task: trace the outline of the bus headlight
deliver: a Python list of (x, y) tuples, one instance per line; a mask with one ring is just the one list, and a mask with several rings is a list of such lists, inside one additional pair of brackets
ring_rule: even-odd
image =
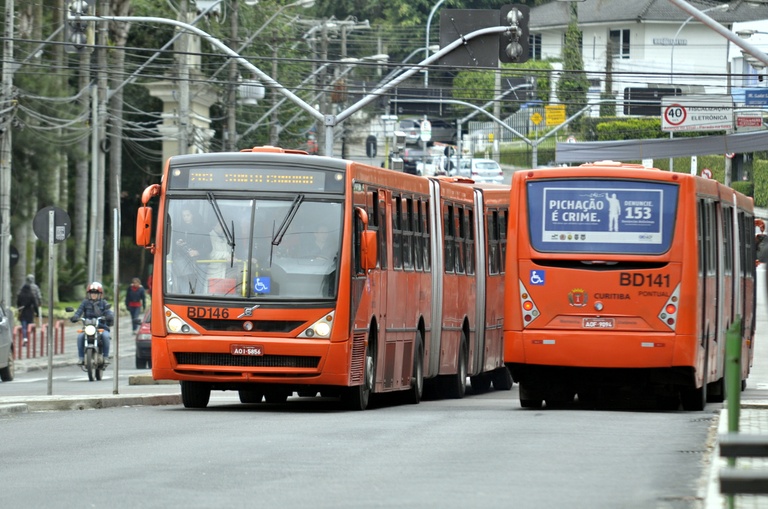
[(166, 307), (164, 310), (166, 327), (169, 333), (192, 334), (198, 335), (200, 333), (182, 318)]
[(325, 339), (330, 336), (335, 312), (330, 312), (314, 323), (297, 336), (300, 338), (306, 338)]

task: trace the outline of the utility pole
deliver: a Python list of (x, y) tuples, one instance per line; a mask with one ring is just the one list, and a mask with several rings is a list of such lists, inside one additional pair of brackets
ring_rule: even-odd
[[(227, 111), (228, 115), (227, 130), (228, 134), (227, 147), (229, 151), (237, 151), (237, 136), (236, 115), (237, 101), (238, 79), (238, 64), (235, 59), (231, 59), (229, 65), (229, 75), (228, 90)], [(231, 4), (231, 14), (230, 12), (231, 27), (230, 48), (236, 52), (238, 45), (238, 0), (230, 0)]]
[[(104, 20), (98, 24), (97, 51), (97, 85), (98, 107), (98, 123), (94, 127), (97, 133), (98, 144), (97, 151), (94, 155), (97, 159), (98, 166), (97, 185), (98, 185), (96, 245), (96, 259), (94, 280), (103, 281), (105, 236), (104, 232), (105, 218), (106, 174), (106, 158), (107, 138), (106, 134), (107, 104), (107, 95), (108, 91), (107, 72), (108, 22)], [(109, 0), (101, 0), (100, 9), (101, 15), (105, 17), (109, 15), (110, 4)]]
[(5, 39), (3, 45), (2, 87), (2, 118), (0, 122), (0, 277), (2, 284), (0, 290), (0, 303), (7, 305), (11, 303), (10, 280), (10, 208), (12, 141), (11, 127), (14, 113), (13, 88), (13, 74), (15, 70), (14, 53), (14, 0), (5, 0)]
[[(179, 40), (179, 48), (178, 52), (179, 64), (179, 128), (178, 154), (181, 155), (187, 154), (189, 144), (188, 139), (189, 111), (190, 96), (189, 87), (189, 59), (190, 35), (185, 30)], [(180, 15), (181, 19), (184, 23), (188, 23), (188, 0), (182, 0), (180, 3)]]

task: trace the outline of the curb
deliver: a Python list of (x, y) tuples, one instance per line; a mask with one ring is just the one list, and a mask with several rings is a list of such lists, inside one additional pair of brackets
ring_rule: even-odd
[(137, 395), (76, 396), (19, 397), (24, 402), (0, 404), (0, 415), (33, 412), (111, 408), (123, 406), (145, 406), (176, 405), (181, 404), (181, 394), (139, 394)]

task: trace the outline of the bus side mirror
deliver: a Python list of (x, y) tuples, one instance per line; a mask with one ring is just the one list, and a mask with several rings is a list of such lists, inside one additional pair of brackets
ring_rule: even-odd
[(366, 230), (362, 231), (361, 248), (361, 266), (366, 271), (376, 268), (377, 252), (377, 236), (375, 231)]
[(136, 227), (136, 245), (147, 248), (151, 243), (152, 207), (143, 206), (138, 208)]
[(357, 227), (360, 231), (360, 267), (366, 272), (376, 267), (377, 255), (377, 236), (375, 231), (368, 230), (368, 215), (365, 209), (361, 207), (355, 207), (356, 219), (358, 223)]

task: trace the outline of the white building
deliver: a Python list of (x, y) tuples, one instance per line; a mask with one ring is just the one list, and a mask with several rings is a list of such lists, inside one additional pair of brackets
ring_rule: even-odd
[[(534, 59), (559, 58), (573, 5), (578, 12), (578, 26), (582, 34), (582, 51), (584, 66), (591, 83), (589, 100), (597, 99), (605, 87), (607, 69), (612, 74), (612, 93), (618, 99), (624, 97), (625, 88), (679, 88), (683, 94), (733, 94), (737, 104), (744, 99), (743, 88), (768, 87), (768, 77), (758, 81), (758, 75), (768, 73), (767, 69), (755, 69), (743, 58), (740, 48), (668, 0), (587, 0), (571, 2), (555, 1), (531, 9), (529, 28), (533, 44)], [(705, 1), (691, 1), (687, 2), (731, 31), (750, 28), (767, 34), (755, 34), (748, 40), (764, 52), (768, 51), (768, 2), (736, 0), (725, 7), (723, 2)], [(608, 62), (609, 41), (612, 55)]]

